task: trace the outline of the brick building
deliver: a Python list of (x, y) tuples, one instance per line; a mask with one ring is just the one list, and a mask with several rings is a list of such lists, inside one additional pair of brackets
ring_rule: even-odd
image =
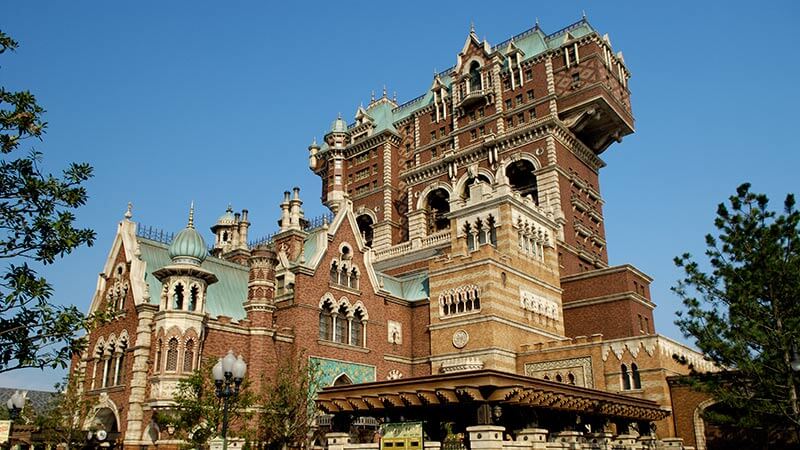
[(230, 207), (213, 226), (210, 250), (190, 215), (187, 227), (174, 236), (134, 224), (130, 210), (120, 225), (98, 283), (90, 311), (108, 307), (123, 311), (119, 318), (91, 333), (88, 352), (75, 365), (85, 377), (85, 393), (98, 399), (96, 422), (119, 435), (126, 447), (177, 445), (153, 420), (154, 411), (169, 407), (177, 381), (198, 367), (201, 358), (217, 358), (230, 348), (247, 360), (251, 379), (274, 372), (277, 362), (301, 350), (321, 367), (323, 384), (333, 387), (320, 393), (319, 406), (339, 421), (358, 416), (440, 418), (452, 414), (478, 424), (500, 420), (496, 407), (505, 408), (505, 426), (521, 428), (541, 424), (602, 428), (613, 420), (623, 427), (633, 422), (646, 427), (655, 422), (659, 437), (675, 436), (668, 377), (687, 373), (673, 356), (692, 362), (697, 369), (711, 369), (694, 350), (655, 333), (648, 276), (631, 265), (609, 266), (599, 179), (603, 152), (634, 130), (626, 65), (609, 41), (584, 19), (550, 35), (537, 26), (493, 47), (470, 31), (453, 67), (435, 75), (426, 93), (401, 105), (384, 95), (357, 109), (352, 124), (337, 117), (321, 143), (309, 146), (309, 167), (322, 178), (322, 199), (332, 214), (316, 219), (304, 218), (299, 189), (286, 193), (280, 208), (279, 230), (268, 238), (250, 242), (248, 210), (234, 214)]

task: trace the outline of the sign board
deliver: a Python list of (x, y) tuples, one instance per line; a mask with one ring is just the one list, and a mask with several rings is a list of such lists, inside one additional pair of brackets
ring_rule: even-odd
[(11, 429), (12, 421), (10, 420), (0, 420), (0, 444), (3, 444), (9, 441)]
[(381, 426), (381, 450), (421, 450), (423, 447), (423, 433), (422, 422), (405, 422), (401, 423), (386, 423)]

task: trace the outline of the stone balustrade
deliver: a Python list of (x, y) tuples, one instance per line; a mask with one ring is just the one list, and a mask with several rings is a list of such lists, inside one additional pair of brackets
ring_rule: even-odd
[[(628, 434), (615, 435), (605, 432), (584, 433), (577, 431), (565, 431), (550, 433), (547, 429), (529, 428), (516, 432), (514, 440), (509, 440), (504, 426), (481, 425), (466, 428), (469, 438), (468, 450), (695, 450), (683, 445), (683, 440), (679, 438), (658, 439), (652, 436), (640, 436)], [(380, 450), (380, 443), (351, 443), (347, 433), (328, 433), (326, 436), (327, 450)], [(434, 441), (424, 441), (424, 450), (440, 450), (442, 443)]]

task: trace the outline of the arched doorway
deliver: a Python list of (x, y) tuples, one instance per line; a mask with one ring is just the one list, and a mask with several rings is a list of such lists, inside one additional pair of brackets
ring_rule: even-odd
[(371, 247), (373, 239), (373, 227), (374, 223), (372, 218), (367, 214), (363, 214), (356, 217), (356, 222), (359, 230), (364, 240), (366, 246)]
[(534, 173), (536, 169), (534, 165), (530, 160), (522, 159), (511, 163), (505, 168), (505, 173), (511, 187), (515, 192), (519, 192), (522, 197), (530, 195), (535, 203), (539, 204), (537, 179)]
[(696, 450), (714, 450), (763, 449), (769, 448), (770, 437), (768, 430), (761, 428), (743, 428), (738, 424), (732, 423), (730, 419), (738, 416), (737, 411), (712, 399), (708, 399), (700, 403), (694, 411), (693, 417), (695, 432)]
[(443, 230), (449, 229), (450, 225), (450, 221), (447, 216), (450, 211), (449, 196), (449, 192), (442, 188), (437, 188), (429, 193), (426, 198), (427, 222), (428, 235)]

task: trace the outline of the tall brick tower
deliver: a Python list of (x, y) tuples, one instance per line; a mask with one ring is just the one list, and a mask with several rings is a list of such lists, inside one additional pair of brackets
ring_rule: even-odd
[[(629, 266), (609, 268), (598, 172), (605, 165), (600, 156), (608, 147), (634, 131), (628, 84), (629, 75), (621, 53), (614, 53), (608, 35), (600, 36), (585, 19), (548, 35), (537, 26), (495, 46), (481, 40), (472, 28), (452, 68), (434, 75), (429, 89), (422, 95), (399, 106), (384, 94), (356, 112), (354, 122), (347, 126), (340, 116), (333, 124), (322, 146), (309, 146), (311, 167), (323, 180), (323, 197), (332, 208), (345, 199), (352, 201), (361, 231), (375, 251), (379, 267), (399, 276), (418, 270), (438, 244), (435, 236), (453, 227), (454, 211), (468, 198), (476, 181), (485, 183), (496, 192), (499, 184), (507, 184), (511, 194), (553, 213), (556, 267), (563, 291), (564, 327), (567, 336), (601, 333), (610, 338), (652, 332), (652, 306), (648, 294), (649, 277)], [(613, 321), (595, 319), (615, 317)]]

